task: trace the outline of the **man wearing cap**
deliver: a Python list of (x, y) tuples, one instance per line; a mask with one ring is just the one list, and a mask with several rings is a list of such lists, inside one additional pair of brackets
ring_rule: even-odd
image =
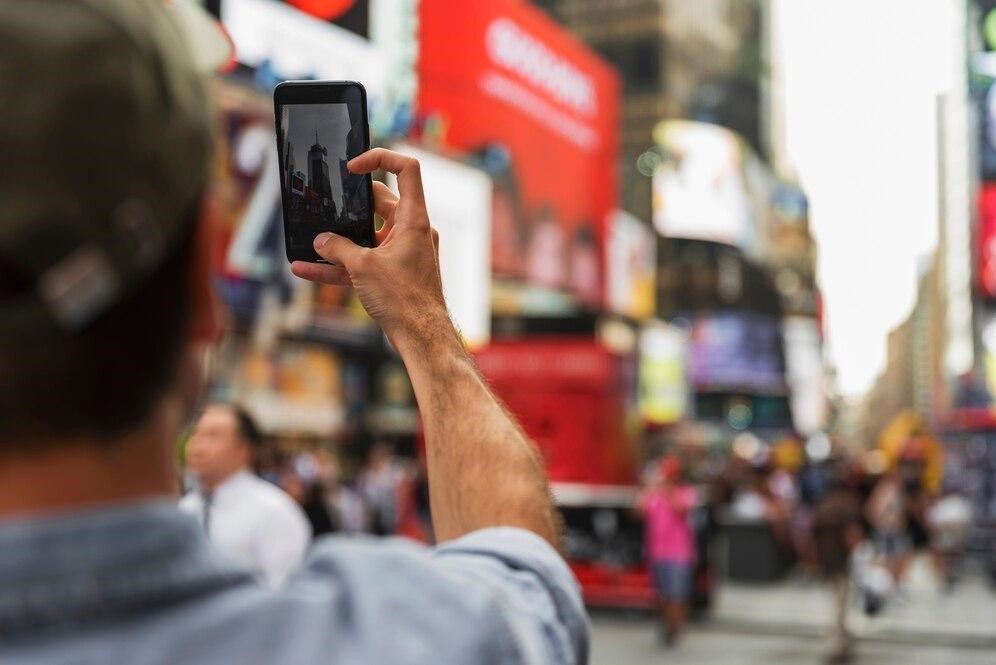
[(587, 661), (587, 621), (575, 582), (555, 549), (559, 537), (543, 471), (532, 446), (480, 379), (447, 315), (440, 284), (434, 235), (425, 208), (417, 161), (389, 151), (374, 149), (348, 164), (357, 174), (382, 169), (398, 174), (400, 200), (383, 187), (375, 188), (375, 209), (387, 222), (374, 249), (363, 248), (325, 233), (314, 240), (319, 254), (337, 265), (294, 264), (296, 275), (316, 281), (352, 284), (367, 311), (379, 323), (408, 368), (424, 420), (433, 519), (440, 546), (428, 548), (397, 540), (321, 538), (280, 589), (270, 589), (212, 547), (198, 522), (175, 506), (174, 441), (189, 417), (201, 382), (202, 351), (217, 339), (220, 319), (209, 287), (204, 197), (214, 129), (205, 84), (194, 64), (204, 64), (209, 32), (191, 0), (8, 0), (0, 4), (0, 124), (4, 148), (0, 153), (0, 607), (0, 661), (34, 665), (57, 663), (571, 663)]

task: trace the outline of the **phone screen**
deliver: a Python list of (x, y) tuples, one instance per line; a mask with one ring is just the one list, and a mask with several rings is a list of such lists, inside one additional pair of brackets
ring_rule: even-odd
[(355, 100), (331, 102), (278, 103), (278, 137), (287, 253), (290, 260), (319, 260), (312, 247), (315, 236), (324, 231), (332, 231), (365, 246), (372, 245), (373, 225), (370, 176), (350, 173), (346, 165), (349, 160), (365, 151), (368, 144), (366, 117), (363, 101), (361, 96)]

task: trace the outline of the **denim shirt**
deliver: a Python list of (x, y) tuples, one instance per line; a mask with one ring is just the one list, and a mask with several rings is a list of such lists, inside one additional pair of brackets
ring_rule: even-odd
[(575, 581), (565, 563), (547, 543), (530, 532), (512, 528), (487, 528), (431, 549), (398, 539), (331, 537), (316, 540), (303, 564), (280, 590), (270, 590), (210, 546), (196, 521), (165, 500), (48, 517), (0, 522), (0, 662), (26, 665), (151, 663), (203, 664), (426, 663), (471, 665), (477, 663), (586, 663), (588, 655), (588, 623)]

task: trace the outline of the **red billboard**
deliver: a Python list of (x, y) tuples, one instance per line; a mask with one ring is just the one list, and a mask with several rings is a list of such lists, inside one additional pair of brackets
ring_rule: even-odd
[(493, 203), (493, 273), (572, 293), (591, 306), (601, 307), (604, 293), (606, 227), (616, 203), (617, 112), (618, 80), (614, 70), (535, 7), (524, 1), (456, 2), (449, 0), (421, 0), (419, 7), (419, 40), (417, 114), (423, 140), (479, 157), (496, 182)]
[(979, 194), (978, 251), (978, 261), (977, 284), (981, 293), (990, 298), (996, 298), (996, 183), (984, 183)]

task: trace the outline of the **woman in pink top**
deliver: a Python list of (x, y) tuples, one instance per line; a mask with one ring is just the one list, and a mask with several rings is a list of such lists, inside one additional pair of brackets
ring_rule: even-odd
[(677, 459), (668, 456), (660, 462), (656, 476), (640, 498), (638, 504), (645, 521), (645, 544), (650, 571), (658, 596), (662, 626), (667, 643), (672, 644), (684, 629), (696, 555), (694, 535), (689, 519), (689, 513), (696, 503), (695, 489), (681, 480), (681, 468)]

